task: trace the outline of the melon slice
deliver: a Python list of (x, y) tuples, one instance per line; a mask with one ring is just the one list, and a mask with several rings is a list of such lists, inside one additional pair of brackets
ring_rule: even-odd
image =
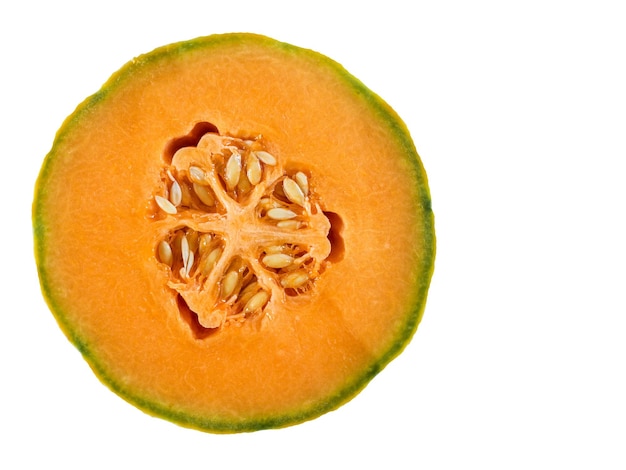
[(60, 326), (104, 384), (140, 409), (178, 424), (210, 432), (238, 432), (293, 425), (333, 410), (356, 395), (411, 339), (421, 319), (434, 264), (435, 247), (434, 224), (426, 175), (405, 125), (391, 108), (338, 64), (317, 53), (253, 34), (227, 34), (205, 37), (163, 47), (129, 62), (67, 118), (44, 162), (36, 186), (33, 215), (36, 260), (43, 293)]

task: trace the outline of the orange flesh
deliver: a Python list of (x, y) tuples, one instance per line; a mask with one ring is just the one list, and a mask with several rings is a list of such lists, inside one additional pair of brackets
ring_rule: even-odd
[[(245, 40), (219, 43), (213, 50), (198, 47), (135, 63), (130, 74), (119, 74), (108, 83), (109, 90), (65, 124), (41, 174), (35, 209), (39, 230), (38, 260), (47, 297), (64, 330), (81, 349), (99, 375), (116, 390), (145, 409), (167, 410), (176, 416), (191, 416), (185, 425), (211, 427), (196, 423), (248, 423), (274, 417), (308, 415), (316, 408), (327, 409), (337, 395), (349, 394), (398, 342), (408, 340), (406, 330), (416, 327), (416, 297), (432, 271), (432, 238), (429, 208), (423, 203), (427, 189), (416, 184), (417, 163), (396, 134), (395, 125), (373, 112), (370, 98), (358, 95), (353, 85), (317, 57), (267, 45), (263, 41)], [(262, 320), (246, 322), (199, 340), (181, 316), (176, 292), (167, 285), (171, 275), (155, 257), (155, 248), (165, 232), (148, 214), (154, 213), (154, 198), (163, 188), (164, 151), (172, 139), (187, 135), (197, 122), (212, 122), (222, 135), (262, 135), (268, 149), (288, 169), (305, 169), (323, 210), (339, 214), (344, 253), (328, 263), (310, 291), (281, 299)], [(245, 232), (246, 218), (227, 235), (226, 243), (236, 243), (237, 234)], [(252, 245), (249, 240), (238, 249), (244, 256)]]

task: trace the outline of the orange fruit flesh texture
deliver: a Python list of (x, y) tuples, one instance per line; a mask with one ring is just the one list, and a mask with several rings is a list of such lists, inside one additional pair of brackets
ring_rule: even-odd
[[(355, 394), (376, 372), (401, 351), (420, 321), (432, 267), (434, 240), (427, 182), (407, 130), (392, 111), (335, 63), (316, 54), (253, 35), (229, 35), (164, 48), (130, 62), (66, 121), (41, 171), (34, 207), (36, 250), (44, 293), (64, 332), (76, 344), (99, 377), (114, 390), (144, 410), (188, 426), (224, 432), (287, 425), (335, 408)], [(204, 339), (195, 339), (178, 311), (175, 292), (167, 286), (168, 276), (154, 258), (159, 235), (147, 214), (162, 183), (163, 152), (171, 138), (186, 135), (196, 122), (211, 121), (223, 135), (263, 135), (269, 151), (289, 167), (306, 169), (324, 210), (338, 214), (342, 221), (343, 257), (330, 263), (310, 293), (286, 298), (267, 320), (223, 331)]]

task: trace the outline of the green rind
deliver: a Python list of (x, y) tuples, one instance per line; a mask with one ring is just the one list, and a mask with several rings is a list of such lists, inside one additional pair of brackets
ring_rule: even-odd
[[(434, 268), (436, 245), (433, 213), (427, 177), (421, 161), (406, 125), (390, 106), (338, 63), (314, 51), (304, 49), (263, 36), (246, 33), (234, 33), (202, 37), (158, 48), (129, 62), (111, 76), (98, 92), (84, 100), (64, 122), (57, 134), (52, 148), (46, 157), (36, 183), (33, 207), (33, 228), (35, 257), (43, 295), (63, 332), (79, 351), (101, 381), (114, 392), (135, 406), (151, 415), (163, 418), (182, 426), (215, 433), (233, 433), (285, 427), (316, 418), (343, 405), (355, 396), (388, 364), (403, 351), (415, 333), (424, 313), (427, 295)], [(84, 114), (106, 99), (108, 95), (140, 68), (149, 66), (159, 60), (194, 49), (216, 47), (224, 44), (250, 42), (278, 48), (292, 54), (307, 54), (343, 78), (370, 106), (373, 112), (386, 122), (398, 143), (404, 150), (412, 168), (417, 186), (420, 192), (418, 202), (423, 212), (423, 239), (420, 246), (423, 256), (422, 270), (415, 275), (419, 282), (414, 293), (414, 301), (406, 317), (404, 328), (387, 351), (358, 378), (334, 395), (304, 410), (266, 418), (235, 422), (200, 418), (176, 411), (145, 399), (124, 387), (109, 375), (106, 369), (90, 350), (89, 346), (69, 325), (51, 290), (48, 273), (45, 268), (44, 253), (46, 231), (44, 217), (45, 182), (57, 148), (74, 126), (78, 124)]]

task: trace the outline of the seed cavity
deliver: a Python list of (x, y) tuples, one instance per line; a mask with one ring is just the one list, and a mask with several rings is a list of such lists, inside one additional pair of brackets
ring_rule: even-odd
[[(150, 217), (171, 231), (157, 243), (155, 258), (169, 268), (165, 270), (172, 277), (167, 285), (178, 294), (182, 318), (189, 322), (198, 339), (212, 336), (208, 329), (240, 327), (246, 322), (261, 319), (271, 321), (274, 315), (272, 299), (278, 294), (277, 305), (312, 289), (317, 279), (326, 267), (325, 259), (332, 243), (317, 194), (310, 191), (309, 178), (306, 173), (283, 166), (274, 155), (266, 151), (263, 135), (247, 139), (221, 135), (213, 126), (210, 132), (184, 144), (185, 151), (176, 151), (163, 170), (162, 185), (165, 194), (153, 197), (157, 205), (151, 209), (172, 215), (178, 214), (176, 218)], [(236, 240), (251, 244), (241, 247), (228, 246)], [(246, 231), (243, 237), (231, 236), (233, 229)]]
[(156, 194), (155, 199), (155, 200), (157, 204), (162, 210), (168, 214), (173, 215), (177, 213), (177, 209), (176, 208), (169, 200), (161, 196), (157, 195)]

